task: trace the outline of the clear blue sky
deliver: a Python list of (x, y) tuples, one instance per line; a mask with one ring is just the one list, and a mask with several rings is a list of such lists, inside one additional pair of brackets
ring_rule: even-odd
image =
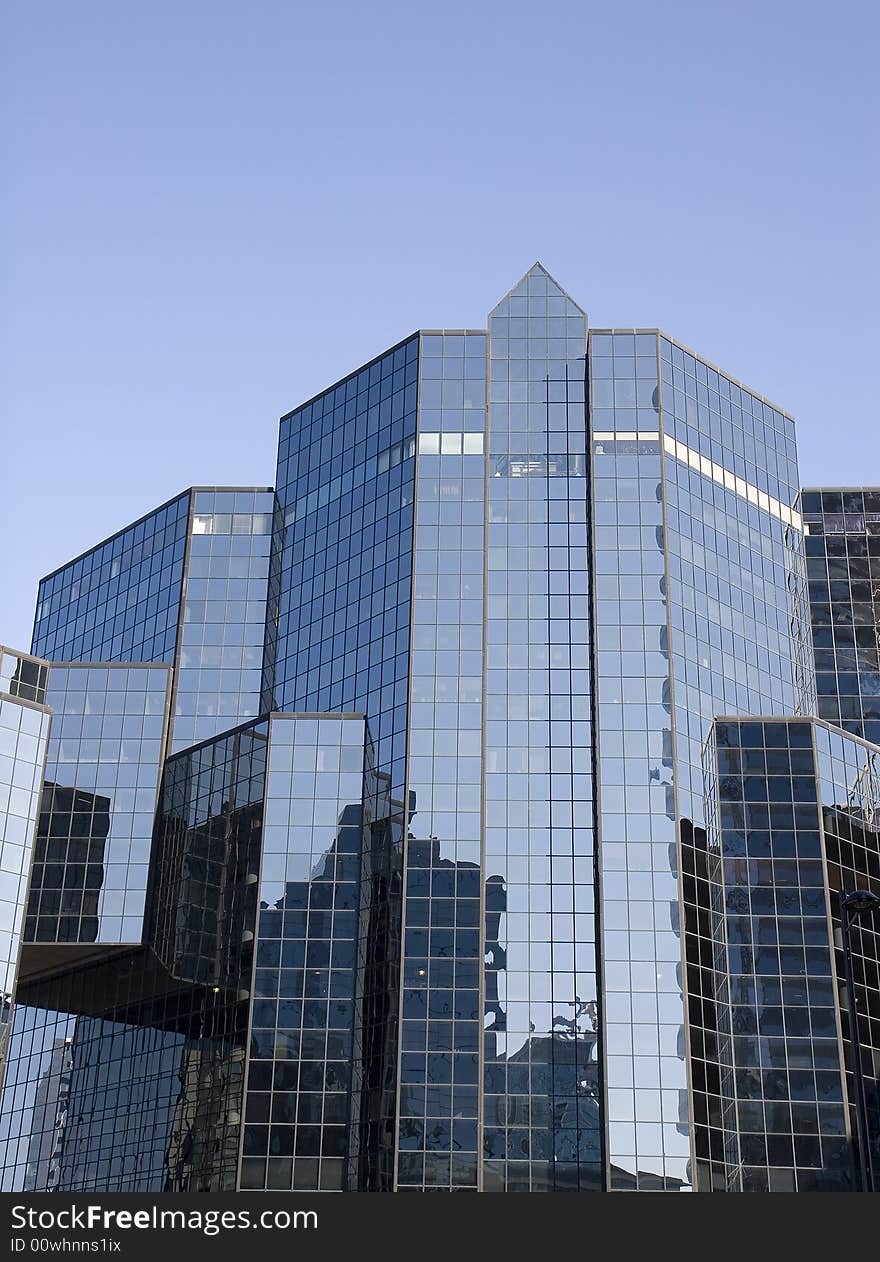
[(798, 416), (803, 482), (880, 483), (876, 411), (878, 254), (878, 5), (854, 2), (579, 0), (443, 0), (443, 4), (275, 0), (8, 0), (1, 34), (6, 188), (0, 203), (3, 260), (0, 641), (27, 646), (37, 578), (190, 484), (272, 483), (278, 415), (418, 327), (482, 326), (489, 308), (538, 257), (601, 326), (659, 325)]

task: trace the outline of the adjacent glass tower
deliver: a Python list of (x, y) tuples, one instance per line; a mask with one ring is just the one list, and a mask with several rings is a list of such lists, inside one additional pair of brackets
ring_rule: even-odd
[(40, 733), (24, 747), (42, 802), (25, 820), (7, 956), (18, 968), (1, 1119), (4, 1189), (91, 1190), (839, 1190), (855, 1185), (852, 1054), (860, 1054), (877, 1136), (876, 940), (866, 920), (856, 935), (859, 1020), (850, 1023), (836, 936), (839, 894), (880, 879), (873, 805), (877, 727), (876, 491), (799, 491), (792, 418), (658, 330), (590, 330), (584, 310), (537, 263), (490, 313), (485, 330), (420, 331), (282, 418), (275, 488), (192, 488), (41, 582), (29, 671), (40, 678)]

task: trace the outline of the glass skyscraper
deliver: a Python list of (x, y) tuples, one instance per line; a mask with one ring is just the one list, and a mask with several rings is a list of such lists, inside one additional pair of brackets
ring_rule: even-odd
[(275, 488), (192, 488), (41, 582), (31, 656), (8, 655), (0, 697), (13, 716), (0, 770), (32, 797), (10, 799), (5, 1079), (0, 1124), (4, 1190), (501, 1190), (514, 1191), (847, 1190), (859, 1185), (856, 1134), (865, 1115), (873, 1164), (880, 1164), (880, 949), (870, 915), (853, 925), (854, 989), (848, 986), (840, 932), (840, 897), (856, 888), (880, 891), (880, 675), (880, 491), (799, 490), (793, 419), (743, 384), (657, 330), (591, 329), (584, 311), (537, 263), (489, 314), (486, 329), (419, 331), (282, 418)]

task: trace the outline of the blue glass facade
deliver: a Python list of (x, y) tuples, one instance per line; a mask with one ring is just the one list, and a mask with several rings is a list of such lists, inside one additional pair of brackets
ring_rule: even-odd
[(279, 595), (281, 518), (272, 488), (193, 488), (40, 582), (33, 640), (34, 651), (58, 662), (156, 662), (175, 666), (170, 746), (174, 752), (272, 709)]
[(40, 581), (31, 650), (42, 657), (60, 661), (172, 661), (175, 655), (191, 495), (188, 491)]
[(281, 420), (276, 486), (284, 527), (274, 708), (290, 711), (364, 712), (370, 721), (378, 767), (390, 774), (394, 794), (401, 796), (404, 782), (415, 462), (418, 338), (410, 339)]
[[(2, 1133), (5, 1189), (384, 1191), (828, 1190), (854, 1187), (855, 1053), (861, 1057), (871, 1135), (880, 1130), (880, 975), (873, 923), (854, 926), (857, 1018), (842, 978), (839, 895), (880, 882), (876, 805), (880, 492), (798, 489), (793, 420), (760, 396), (656, 329), (589, 329), (586, 314), (537, 263), (490, 313), (486, 329), (419, 331), (282, 418), (275, 488), (194, 487), (41, 582), (32, 648), (46, 659), (0, 656), (0, 702), (40, 730), (1, 727), (0, 783), (31, 792), (52, 716), (35, 843), (11, 795), (0, 866), (9, 1039)], [(27, 903), (22, 946), (14, 926)]]

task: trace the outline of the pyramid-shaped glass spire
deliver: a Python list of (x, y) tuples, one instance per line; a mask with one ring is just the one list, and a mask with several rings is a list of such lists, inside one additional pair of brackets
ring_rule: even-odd
[(499, 316), (553, 316), (558, 317), (577, 316), (586, 322), (586, 313), (553, 278), (540, 262), (536, 262), (490, 313), (490, 319)]

